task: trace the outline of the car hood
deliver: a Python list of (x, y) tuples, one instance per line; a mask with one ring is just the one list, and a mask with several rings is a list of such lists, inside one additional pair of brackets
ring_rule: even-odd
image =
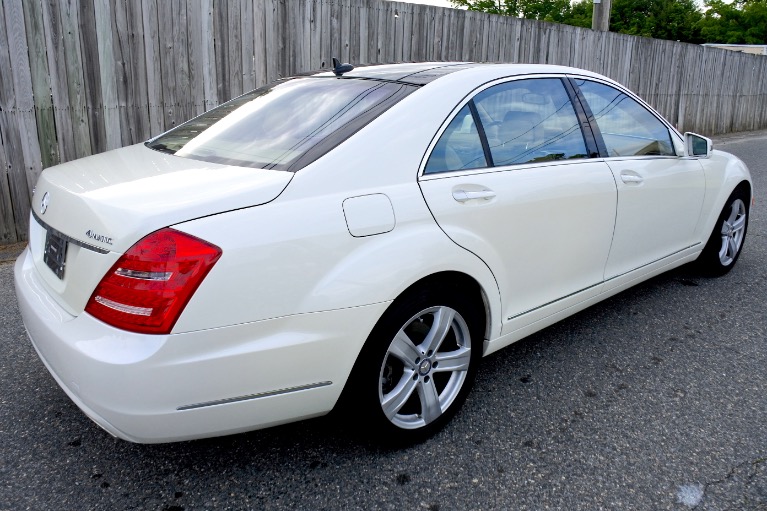
[(143, 143), (70, 162), (46, 169), (41, 175), (33, 197), (32, 210), (40, 221), (71, 238), (103, 250), (121, 253), (147, 234), (161, 228), (192, 219), (269, 202), (279, 196), (294, 175), (288, 172), (230, 166), (187, 159), (149, 149)]

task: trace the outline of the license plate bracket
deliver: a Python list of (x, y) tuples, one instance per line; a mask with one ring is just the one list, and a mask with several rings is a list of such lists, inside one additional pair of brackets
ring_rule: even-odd
[(45, 263), (61, 281), (63, 280), (65, 271), (66, 259), (68, 244), (67, 240), (51, 230), (47, 230), (46, 234), (44, 256), (43, 258)]

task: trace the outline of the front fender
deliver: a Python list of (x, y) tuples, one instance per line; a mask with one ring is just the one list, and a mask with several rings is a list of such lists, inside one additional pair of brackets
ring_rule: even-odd
[(753, 185), (750, 172), (745, 163), (735, 156), (724, 151), (714, 150), (710, 158), (700, 160), (704, 172), (706, 184), (705, 196), (701, 216), (696, 232), (696, 236), (705, 245), (714, 229), (716, 221), (725, 205), (725, 203), (736, 187), (742, 183), (747, 182), (751, 191), (751, 197), (753, 201)]

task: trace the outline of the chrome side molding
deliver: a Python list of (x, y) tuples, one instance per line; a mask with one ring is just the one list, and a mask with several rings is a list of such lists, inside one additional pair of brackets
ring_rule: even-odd
[(308, 390), (324, 387), (332, 385), (332, 381), (325, 381), (316, 383), (276, 390), (242, 396), (223, 399), (199, 403), (181, 406), (176, 409), (179, 411), (184, 411), (226, 404), (234, 403), (275, 396)]

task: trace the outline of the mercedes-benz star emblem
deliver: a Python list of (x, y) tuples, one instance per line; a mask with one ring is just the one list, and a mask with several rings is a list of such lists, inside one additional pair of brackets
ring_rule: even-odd
[(50, 202), (50, 196), (49, 192), (46, 192), (43, 196), (41, 203), (41, 214), (45, 214), (46, 211)]

